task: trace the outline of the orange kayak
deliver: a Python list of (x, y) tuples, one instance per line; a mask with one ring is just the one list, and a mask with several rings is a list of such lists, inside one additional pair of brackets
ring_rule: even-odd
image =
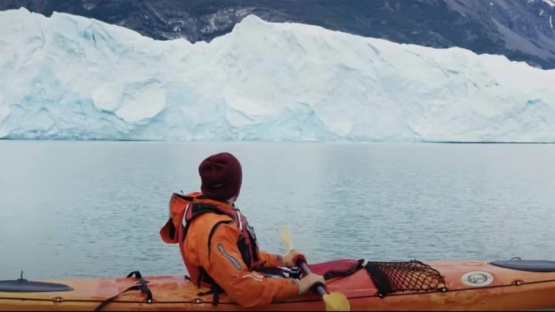
[[(352, 311), (420, 310), (431, 311), (464, 310), (526, 310), (555, 308), (555, 261), (514, 260), (489, 262), (469, 261), (442, 261), (420, 262), (415, 260), (402, 262), (374, 262), (361, 260), (350, 260), (357, 263), (356, 269), (344, 275), (328, 277), (326, 285), (329, 291), (342, 293), (348, 298)], [(297, 298), (249, 309), (240, 307), (229, 300), (225, 294), (220, 295), (218, 306), (212, 306), (212, 295), (198, 294), (209, 290), (197, 288), (183, 276), (143, 276), (130, 274), (127, 278), (66, 279), (34, 281), (19, 279), (0, 281), (0, 310), (5, 311), (64, 311), (205, 311), (240, 311), (244, 310), (263, 311), (293, 310), (300, 311), (325, 311), (325, 306), (319, 294), (310, 292)], [(312, 272), (323, 274), (319, 267), (333, 268), (334, 261), (312, 266)]]

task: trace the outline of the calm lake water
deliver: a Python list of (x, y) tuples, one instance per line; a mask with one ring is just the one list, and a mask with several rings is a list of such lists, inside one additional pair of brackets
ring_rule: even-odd
[(233, 152), (242, 162), (244, 173), (243, 187), (238, 205), (254, 226), (263, 249), (283, 253), (279, 235), (281, 224), (290, 226), (295, 247), (307, 253), (309, 262), (349, 257), (377, 260), (404, 260), (471, 259), (484, 260), (507, 259), (517, 256), (527, 259), (555, 259), (555, 145), (388, 144), (254, 143), (193, 143), (0, 141), (0, 279), (16, 279), (22, 269), (27, 279), (70, 277), (119, 277), (138, 269), (144, 274), (185, 274), (177, 245), (164, 245), (157, 232), (167, 219), (169, 198), (172, 192), (187, 192), (199, 189), (198, 165), (206, 156), (222, 151)]

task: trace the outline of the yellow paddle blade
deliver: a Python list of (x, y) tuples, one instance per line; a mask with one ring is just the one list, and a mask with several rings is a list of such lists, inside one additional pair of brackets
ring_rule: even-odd
[(326, 307), (326, 311), (350, 311), (350, 304), (346, 296), (340, 293), (335, 292), (331, 292), (331, 293), (324, 295), (323, 298)]
[(292, 246), (291, 236), (289, 230), (286, 226), (283, 226), (281, 232), (281, 239), (285, 247), (286, 251), (286, 253), (289, 253), (292, 249), (293, 251), (293, 244)]

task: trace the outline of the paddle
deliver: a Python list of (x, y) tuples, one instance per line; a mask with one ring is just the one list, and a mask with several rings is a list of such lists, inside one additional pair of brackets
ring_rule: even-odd
[[(350, 311), (350, 304), (347, 298), (343, 294), (335, 292), (327, 293), (325, 289), (322, 285), (318, 285), (316, 288), (319, 293), (322, 297), (326, 307), (326, 311)], [(289, 229), (284, 226), (281, 232), (281, 238), (283, 242), (288, 253), (292, 251), (293, 247), (290, 235)], [(306, 275), (311, 273), (311, 272), (305, 261), (299, 261), (299, 265)]]

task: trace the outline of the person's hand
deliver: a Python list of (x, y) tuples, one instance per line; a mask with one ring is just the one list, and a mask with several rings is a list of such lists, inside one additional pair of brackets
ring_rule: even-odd
[(318, 283), (322, 283), (322, 285), (325, 285), (325, 281), (324, 277), (313, 273), (311, 273), (303, 277), (299, 282), (299, 294), (302, 294), (309, 290), (314, 284)]
[(294, 250), (291, 250), (288, 254), (284, 256), (284, 263), (286, 267), (292, 267), (297, 265), (297, 261), (300, 259), (301, 259), (306, 262), (306, 255), (305, 257), (304, 253), (298, 252)]

